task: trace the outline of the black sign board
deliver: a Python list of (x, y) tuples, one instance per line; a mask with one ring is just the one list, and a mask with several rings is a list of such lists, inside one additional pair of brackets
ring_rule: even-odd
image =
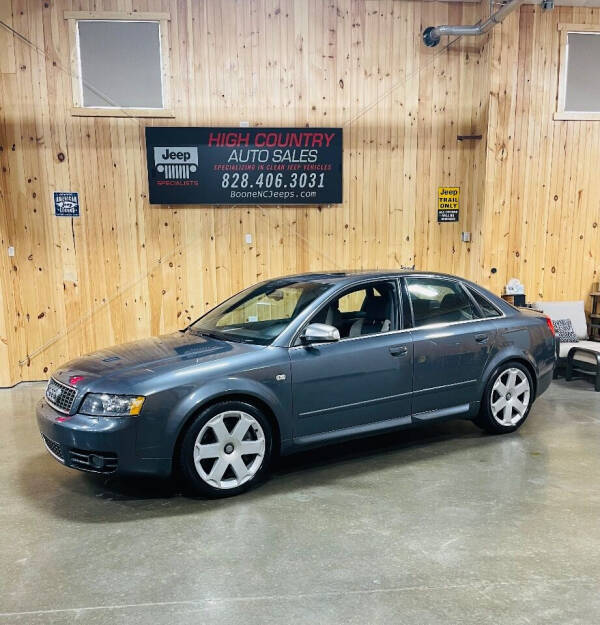
[(160, 127), (146, 127), (146, 141), (150, 204), (325, 204), (342, 202), (342, 128), (260, 128)]
[(438, 209), (438, 220), (437, 218), (438, 223), (449, 222), (459, 222), (459, 209)]
[(53, 192), (55, 216), (64, 217), (79, 217), (80, 215), (78, 192)]

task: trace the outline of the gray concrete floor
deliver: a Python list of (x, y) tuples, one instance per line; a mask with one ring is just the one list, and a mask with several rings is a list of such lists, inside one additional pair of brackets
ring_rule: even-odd
[(526, 424), (515, 434), (503, 437), (484, 436), (469, 422), (453, 422), (308, 453), (283, 461), (267, 484), (249, 494), (223, 501), (201, 501), (180, 496), (174, 484), (92, 477), (63, 467), (45, 452), (33, 418), (34, 404), (43, 391), (43, 384), (31, 384), (0, 392), (0, 624), (190, 624), (219, 623), (252, 625), (366, 623), (437, 625), (599, 624), (600, 614), (600, 397), (588, 382), (556, 382), (536, 404)]

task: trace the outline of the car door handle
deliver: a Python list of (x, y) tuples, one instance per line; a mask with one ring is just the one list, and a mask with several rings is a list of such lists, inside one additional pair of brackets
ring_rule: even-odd
[(389, 351), (392, 356), (403, 356), (407, 354), (408, 350), (406, 346), (404, 345), (397, 345), (389, 347)]
[(480, 343), (484, 343), (487, 342), (488, 339), (488, 335), (486, 334), (478, 334), (474, 336), (476, 342)]

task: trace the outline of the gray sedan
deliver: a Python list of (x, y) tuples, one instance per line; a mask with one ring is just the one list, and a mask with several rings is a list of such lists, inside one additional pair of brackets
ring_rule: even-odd
[(233, 296), (181, 331), (100, 351), (71, 361), (55, 371), (37, 408), (37, 420), (47, 449), (61, 464), (89, 472), (167, 475), (178, 471), (195, 493), (215, 497), (238, 494), (263, 480), (274, 457), (310, 447), (445, 419), (468, 418), (492, 434), (511, 433), (523, 424), (535, 399), (550, 386), (555, 362), (555, 338), (551, 321), (542, 314), (513, 307), (476, 284), (448, 275), (417, 272), (336, 272), (298, 275), (266, 281)]

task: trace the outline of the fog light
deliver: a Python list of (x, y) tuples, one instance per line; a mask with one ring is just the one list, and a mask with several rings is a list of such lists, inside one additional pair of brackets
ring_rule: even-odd
[(89, 461), (92, 466), (97, 469), (102, 469), (104, 466), (104, 460), (102, 457), (92, 454), (89, 457)]

